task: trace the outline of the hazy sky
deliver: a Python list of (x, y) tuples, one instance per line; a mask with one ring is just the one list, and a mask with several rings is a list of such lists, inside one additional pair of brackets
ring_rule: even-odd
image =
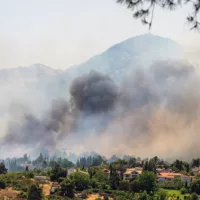
[[(77, 64), (86, 60), (92, 56), (97, 54), (105, 50), (112, 45), (133, 36), (141, 34), (148, 33), (148, 27), (141, 25), (140, 21), (137, 21), (132, 18), (132, 13), (124, 7), (117, 5), (115, 0), (25, 0), (0, 0), (0, 68), (7, 68), (21, 66), (27, 66), (36, 63), (40, 63), (48, 65), (55, 68), (66, 68), (74, 64)], [(158, 9), (155, 10), (155, 15), (153, 27), (151, 33), (170, 38), (175, 40), (182, 44), (196, 44), (200, 43), (200, 34), (189, 31), (189, 27), (185, 25), (186, 20), (189, 10), (186, 8), (173, 12), (164, 12)]]

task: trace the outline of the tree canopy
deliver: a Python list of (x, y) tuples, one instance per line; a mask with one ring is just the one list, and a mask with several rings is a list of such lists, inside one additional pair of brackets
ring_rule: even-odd
[(137, 19), (140, 19), (143, 24), (149, 26), (149, 29), (151, 29), (153, 21), (155, 9), (157, 7), (161, 8), (165, 10), (175, 10), (181, 7), (186, 4), (190, 6), (191, 8), (190, 14), (186, 17), (186, 19), (191, 28), (192, 29), (199, 30), (200, 26), (200, 21), (198, 21), (198, 15), (200, 11), (200, 0), (116, 0), (118, 4), (119, 3), (126, 5), (128, 9), (132, 10), (133, 12), (133, 17)]
[(28, 200), (42, 200), (43, 196), (42, 194), (42, 190), (39, 186), (38, 184), (32, 184), (29, 189), (28, 194)]
[(0, 163), (0, 174), (4, 174), (7, 173), (7, 170), (4, 163), (2, 163), (4, 162)]

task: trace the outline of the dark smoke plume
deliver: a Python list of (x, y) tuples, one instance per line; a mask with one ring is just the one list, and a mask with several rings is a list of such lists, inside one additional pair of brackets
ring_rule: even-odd
[(118, 91), (118, 89), (115, 83), (107, 76), (101, 74), (95, 71), (91, 71), (88, 75), (81, 76), (75, 79), (72, 83), (72, 85), (70, 89), (71, 96), (72, 96), (75, 103), (77, 109), (87, 113), (91, 113), (93, 114), (95, 113), (106, 112), (112, 109), (117, 101)]
[(88, 132), (98, 132), (104, 130), (107, 125), (112, 118), (113, 110), (118, 100), (119, 94), (119, 89), (115, 83), (107, 76), (101, 74), (95, 71), (91, 71), (88, 75), (84, 75), (76, 78), (72, 83), (70, 90), (71, 96), (71, 102), (75, 104), (75, 111), (77, 116), (78, 114), (76, 126), (77, 127), (76, 132), (81, 132), (81, 134), (88, 134)]

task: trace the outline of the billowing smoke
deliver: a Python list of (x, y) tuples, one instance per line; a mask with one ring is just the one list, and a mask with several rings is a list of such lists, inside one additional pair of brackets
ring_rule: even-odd
[(118, 93), (118, 89), (115, 83), (107, 76), (101, 74), (95, 71), (91, 71), (88, 75), (86, 75), (76, 78), (72, 83), (70, 90), (71, 95), (75, 103), (77, 109), (87, 113), (91, 113), (93, 114), (108, 111), (114, 107), (115, 103), (117, 100)]
[(91, 71), (88, 75), (81, 76), (76, 78), (72, 83), (70, 90), (71, 96), (71, 101), (73, 105), (74, 103), (76, 115), (79, 115), (77, 121), (77, 127), (76, 131), (87, 134), (87, 133), (92, 131), (97, 132), (105, 128), (108, 124), (111, 118), (117, 102), (119, 95), (119, 89), (115, 83), (107, 76), (101, 74), (95, 71)]
[(43, 147), (50, 148), (55, 148), (59, 140), (60, 140), (71, 132), (74, 125), (74, 119), (71, 112), (70, 113), (70, 108), (67, 102), (60, 100), (52, 102), (52, 107), (50, 112), (46, 113), (42, 119), (38, 118), (30, 113), (27, 109), (19, 105), (13, 105), (11, 109), (11, 120), (8, 125), (6, 134), (2, 142), (1, 146), (11, 145), (18, 146), (42, 149)]
[(69, 102), (57, 102), (52, 105), (52, 110), (42, 118), (39, 119), (30, 114), (27, 110), (18, 112), (21, 116), (16, 116), (12, 123), (9, 124), (7, 132), (3, 142), (5, 144), (15, 144), (26, 146), (53, 148), (61, 147), (75, 150), (79, 148), (89, 151), (94, 151), (109, 156), (113, 154), (130, 154), (138, 156), (153, 156), (157, 155), (166, 158), (171, 158), (180, 157), (189, 158), (198, 156), (199, 146), (198, 142), (200, 126), (200, 93), (198, 89), (200, 85), (200, 77), (196, 70), (193, 66), (185, 62), (163, 61), (155, 63), (151, 66), (139, 67), (135, 66), (133, 71), (129, 76), (125, 77), (124, 82), (119, 86), (107, 76), (94, 71), (82, 76), (78, 77), (72, 82), (70, 90), (71, 97)]

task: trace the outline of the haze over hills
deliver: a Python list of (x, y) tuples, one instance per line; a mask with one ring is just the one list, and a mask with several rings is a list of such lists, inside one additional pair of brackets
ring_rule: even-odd
[[(76, 150), (80, 153), (87, 151), (91, 151), (100, 152), (96, 144), (100, 141), (102, 146), (111, 141), (114, 133), (116, 142), (122, 143), (117, 148), (109, 149), (110, 154), (129, 153), (132, 146), (133, 128), (135, 136), (139, 136), (138, 141), (145, 135), (150, 134), (149, 129), (149, 120), (154, 122), (154, 118), (158, 115), (165, 116), (161, 111), (154, 110), (154, 105), (161, 107), (166, 106), (167, 118), (172, 119), (170, 109), (174, 108), (179, 115), (182, 110), (178, 110), (177, 104), (180, 98), (185, 98), (185, 96), (179, 93), (182, 84), (187, 80), (188, 82), (188, 88), (193, 86), (193, 82), (191, 78), (194, 72), (191, 66), (179, 64), (170, 64), (169, 60), (180, 59), (183, 53), (181, 46), (172, 40), (148, 34), (132, 38), (111, 47), (100, 55), (95, 56), (86, 62), (72, 67), (65, 70), (56, 70), (41, 64), (36, 64), (29, 67), (21, 67), (5, 70), (0, 70), (0, 88), (2, 99), (0, 103), (1, 122), (1, 136), (7, 128), (7, 120), (12, 119), (15, 123), (10, 125), (6, 140), (7, 144), (14, 143), (25, 144), (40, 148), (46, 145), (55, 148), (58, 141), (62, 141), (65, 148), (68, 141), (68, 149), (76, 144)], [(61, 99), (68, 100), (70, 94), (69, 89), (74, 79), (80, 76), (84, 76), (74, 83), (76, 103), (80, 112), (78, 119), (70, 114), (67, 104), (63, 103), (57, 104), (51, 107), (52, 101)], [(69, 140), (65, 141), (63, 134), (67, 136), (75, 122), (76, 129), (72, 130), (76, 133), (69, 136)], [(168, 60), (151, 68), (150, 65), (158, 60)], [(85, 150), (77, 147), (81, 143), (92, 148)], [(18, 114), (20, 110), (26, 111), (23, 117)], [(103, 74), (93, 73), (87, 75), (92, 70)], [(128, 82), (124, 82), (124, 78), (129, 75)], [(86, 140), (82, 139), (84, 134), (87, 134)], [(186, 88), (185, 94), (191, 91)], [(44, 140), (40, 143), (41, 134)], [(95, 137), (99, 132), (101, 137)], [(80, 90), (77, 96), (76, 89)], [(150, 127), (153, 131), (158, 129)], [(105, 154), (107, 148), (103, 148)], [(166, 130), (162, 130), (164, 135)], [(154, 137), (154, 132), (152, 132), (152, 137)], [(121, 93), (119, 96), (118, 89)], [(187, 107), (183, 106), (183, 110)]]

